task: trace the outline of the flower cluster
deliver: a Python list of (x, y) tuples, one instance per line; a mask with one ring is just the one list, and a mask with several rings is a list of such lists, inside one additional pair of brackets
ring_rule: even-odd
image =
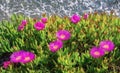
[(105, 41), (101, 41), (99, 45), (99, 47), (92, 47), (92, 49), (90, 51), (90, 55), (94, 58), (99, 58), (103, 56), (104, 54), (105, 56), (105, 52), (109, 52), (115, 49), (113, 48), (115, 47), (113, 42), (109, 40), (103, 40)]
[[(45, 27), (45, 23), (47, 23), (47, 18), (43, 17), (45, 18), (41, 18), (41, 22), (39, 21), (34, 24), (34, 28), (37, 30), (43, 30)], [(21, 31), (25, 29), (23, 28), (27, 25), (27, 21), (26, 20), (22, 20), (21, 24), (18, 26), (18, 31)]]
[(59, 30), (56, 34), (57, 40), (52, 42), (49, 44), (49, 48), (51, 52), (55, 52), (59, 50), (59, 49), (63, 47), (63, 42), (61, 41), (69, 40), (71, 35), (69, 32), (70, 31), (64, 30)]
[(39, 21), (34, 24), (34, 28), (39, 31), (44, 29), (45, 27), (46, 22), (47, 24), (47, 18), (43, 17), (45, 18), (41, 18), (41, 21)]
[(27, 63), (32, 61), (33, 59), (34, 61), (35, 55), (34, 53), (22, 50), (18, 51), (17, 51), (13, 53), (10, 57), (10, 61), (14, 63)]
[(18, 26), (18, 31), (21, 31), (25, 29), (23, 28), (27, 25), (27, 21), (26, 20), (22, 20), (21, 24)]

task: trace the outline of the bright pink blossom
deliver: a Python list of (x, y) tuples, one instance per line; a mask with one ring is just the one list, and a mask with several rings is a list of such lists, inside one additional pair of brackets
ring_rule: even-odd
[(63, 45), (62, 41), (58, 40), (54, 41), (49, 44), (49, 48), (51, 52), (55, 52), (59, 50), (59, 49), (63, 47)]
[(10, 57), (10, 61), (16, 63), (21, 62), (23, 58), (23, 53), (26, 51), (21, 50), (19, 51), (13, 52), (11, 56)]
[(84, 19), (87, 19), (89, 15), (86, 13), (84, 15)]
[(21, 25), (25, 25), (23, 26), (27, 25), (27, 21), (26, 20), (22, 20)]
[(90, 51), (90, 55), (94, 58), (99, 58), (103, 56), (104, 54), (105, 56), (105, 52), (103, 50), (96, 47), (92, 47), (92, 49)]
[(19, 25), (18, 27), (18, 31), (20, 31), (24, 30), (24, 25)]
[(60, 30), (56, 33), (56, 37), (60, 40), (66, 40), (70, 39), (71, 35), (69, 31), (65, 30)]
[(74, 14), (70, 19), (72, 23), (77, 24), (80, 20), (80, 16), (76, 14)]
[(25, 63), (23, 64), (33, 61), (35, 58), (35, 54), (31, 52), (24, 52), (22, 56), (23, 57), (21, 61), (21, 63)]
[(46, 23), (47, 23), (47, 18), (43, 18), (42, 17), (41, 22)]
[(34, 53), (22, 50), (14, 52), (13, 53), (10, 57), (10, 61), (14, 63), (26, 63), (30, 62), (35, 59), (35, 54)]
[(101, 50), (102, 49), (105, 51), (109, 52), (113, 50), (114, 50), (115, 46), (113, 42), (109, 40), (103, 40), (105, 41), (101, 41), (99, 45)]
[(3, 62), (3, 68), (6, 68), (4, 69), (8, 68), (11, 63), (10, 61), (7, 61)]
[(39, 21), (34, 24), (34, 28), (37, 30), (43, 30), (45, 28), (45, 24), (42, 22)]

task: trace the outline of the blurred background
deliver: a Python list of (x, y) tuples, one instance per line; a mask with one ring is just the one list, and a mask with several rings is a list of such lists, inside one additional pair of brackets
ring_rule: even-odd
[(120, 16), (120, 0), (0, 0), (0, 20), (5, 19), (9, 19), (9, 17), (13, 14), (24, 14), (26, 16), (35, 17), (40, 18), (43, 13), (45, 13), (49, 16), (55, 14), (60, 15), (58, 16), (63, 16), (65, 15), (70, 16), (75, 13), (80, 14), (78, 15), (82, 15), (84, 13), (92, 12), (96, 11), (101, 12), (101, 11), (105, 11), (109, 13), (113, 9), (117, 16)]

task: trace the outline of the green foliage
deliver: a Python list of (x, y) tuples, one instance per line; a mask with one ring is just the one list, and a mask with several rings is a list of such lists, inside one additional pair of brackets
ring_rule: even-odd
[[(26, 50), (34, 52), (36, 55), (36, 57), (34, 61), (25, 65), (23, 64), (19, 67), (18, 68), (11, 65), (8, 69), (4, 70), (1, 66), (0, 71), (3, 73), (52, 73), (116, 73), (120, 72), (120, 45), (119, 47), (120, 41), (120, 18), (116, 16), (111, 15), (107, 15), (106, 13), (97, 14), (99, 13), (92, 13), (94, 14), (89, 14), (89, 18), (85, 20), (86, 19), (81, 18), (81, 21), (77, 24), (75, 24), (71, 23), (71, 22), (67, 16), (63, 17), (63, 18), (56, 15), (55, 15), (48, 17), (48, 22), (47, 22), (44, 30), (38, 31), (34, 29), (34, 25), (36, 21), (32, 18), (26, 17), (22, 15), (12, 15), (10, 20), (9, 21), (5, 20), (1, 21), (0, 24), (0, 51), (1, 53), (8, 52), (13, 52), (19, 50)], [(112, 40), (115, 44), (115, 50), (110, 53), (106, 54), (104, 57), (97, 59), (92, 58), (89, 54), (89, 51), (92, 46), (98, 46), (99, 42), (103, 40)], [(71, 35), (71, 36), (70, 40), (66, 41), (64, 41), (64, 47), (55, 53), (50, 52), (48, 46), (48, 44), (52, 41), (56, 39), (56, 32), (61, 29), (65, 29), (70, 31)], [(23, 31), (19, 31), (17, 30), (18, 26), (21, 22), (24, 19), (28, 21), (27, 25)]]

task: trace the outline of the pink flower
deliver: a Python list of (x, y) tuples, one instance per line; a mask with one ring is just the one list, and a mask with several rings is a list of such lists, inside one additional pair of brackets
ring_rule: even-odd
[(113, 50), (114, 50), (115, 45), (114, 44), (112, 41), (108, 40), (103, 40), (105, 41), (101, 41), (99, 45), (101, 50), (102, 49), (105, 51), (109, 52)]
[(90, 51), (90, 55), (94, 58), (99, 58), (103, 56), (104, 54), (105, 56), (105, 52), (103, 50), (96, 47), (93, 47)]
[(84, 19), (87, 19), (89, 15), (86, 13), (84, 15)]
[(19, 25), (18, 27), (18, 31), (20, 31), (24, 30), (24, 25)]
[(19, 51), (17, 51), (13, 53), (10, 57), (10, 61), (16, 63), (21, 62), (21, 61), (23, 58), (23, 56), (22, 56), (25, 51), (21, 50)]
[(21, 61), (21, 63), (25, 63), (23, 64), (33, 61), (35, 58), (35, 54), (31, 52), (24, 52), (22, 56), (23, 57)]
[(49, 48), (51, 52), (55, 52), (59, 50), (59, 49), (63, 47), (63, 45), (62, 41), (58, 40), (54, 41), (49, 44)]
[(21, 25), (25, 26), (26, 24), (27, 26), (27, 21), (26, 20), (22, 20)]
[(39, 22), (37, 22), (34, 24), (34, 28), (37, 30), (43, 30), (45, 28), (45, 24), (41, 22), (37, 21)]
[(4, 69), (8, 68), (8, 66), (12, 63), (9, 61), (5, 61), (3, 64), (3, 68), (6, 68)]
[(47, 23), (47, 18), (43, 18), (40, 20), (44, 23)]
[(80, 16), (79, 16), (76, 14), (74, 14), (70, 19), (72, 23), (77, 24), (80, 20)]
[(59, 30), (56, 34), (56, 35), (59, 40), (66, 40), (70, 39), (71, 35), (69, 31), (65, 30)]

